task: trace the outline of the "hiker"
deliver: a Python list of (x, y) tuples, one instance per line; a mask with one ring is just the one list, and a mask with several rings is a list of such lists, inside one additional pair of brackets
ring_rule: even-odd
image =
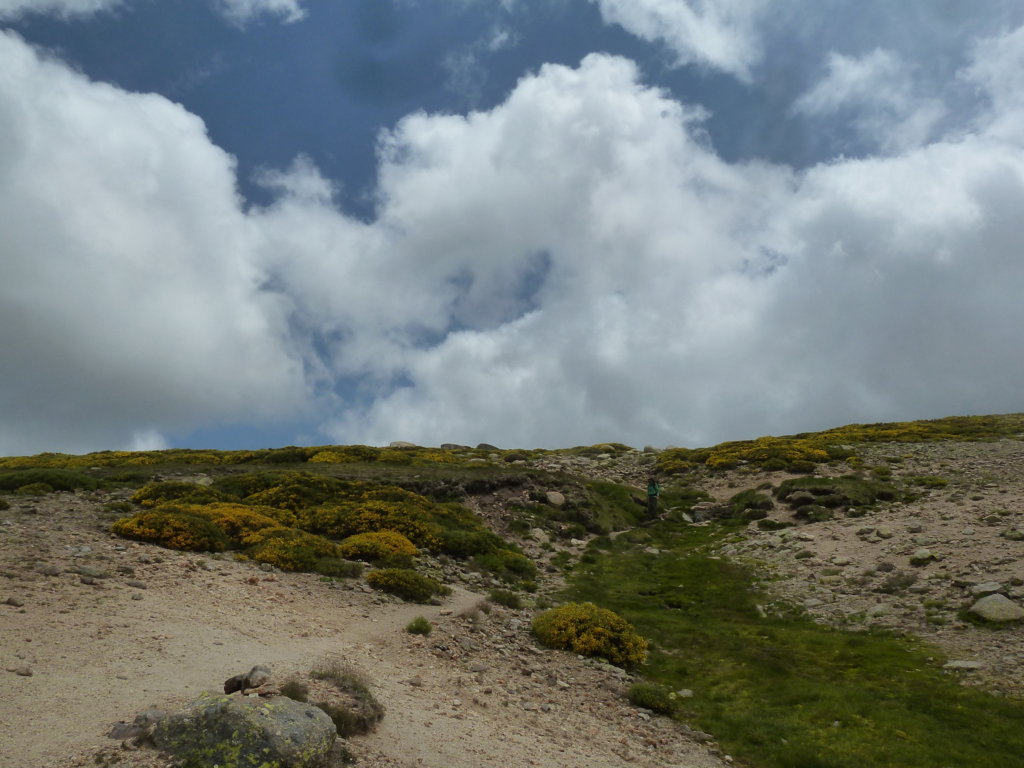
[(652, 475), (648, 478), (647, 493), (647, 515), (650, 520), (658, 516), (659, 508), (660, 485), (656, 476)]

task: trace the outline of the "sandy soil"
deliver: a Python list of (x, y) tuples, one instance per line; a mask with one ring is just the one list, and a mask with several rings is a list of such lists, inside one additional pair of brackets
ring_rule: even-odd
[[(387, 712), (376, 733), (348, 741), (359, 766), (477, 767), (487, 765), (525, 765), (555, 768), (619, 766), (710, 768), (727, 764), (713, 743), (703, 743), (678, 725), (628, 706), (621, 677), (564, 653), (539, 648), (528, 635), (529, 615), (500, 608), (478, 613), (479, 596), (458, 588), (442, 607), (409, 605), (364, 590), (362, 584), (328, 584), (311, 575), (267, 573), (250, 564), (169, 551), (118, 539), (105, 532), (111, 516), (101, 510), (107, 495), (79, 493), (18, 500), (0, 514), (0, 667), (5, 689), (0, 701), (0, 768), (64, 768), (100, 764), (152, 768), (171, 764), (150, 750), (128, 751), (105, 735), (112, 725), (153, 706), (171, 710), (257, 663), (271, 665), (277, 683), (328, 658), (339, 658), (364, 672)], [(410, 636), (403, 628), (416, 615), (424, 615), (436, 625), (430, 637)]]

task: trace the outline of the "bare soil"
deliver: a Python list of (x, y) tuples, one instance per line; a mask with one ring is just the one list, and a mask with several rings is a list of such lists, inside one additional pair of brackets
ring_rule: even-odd
[[(0, 670), (5, 684), (0, 703), (0, 768), (60, 768), (114, 764), (128, 768), (163, 768), (173, 763), (150, 750), (129, 750), (105, 735), (112, 726), (152, 707), (172, 710), (257, 663), (270, 665), (276, 683), (336, 658), (363, 672), (387, 713), (373, 734), (348, 740), (357, 766), (473, 768), (484, 765), (520, 765), (559, 768), (618, 765), (715, 767), (725, 765), (714, 744), (705, 744), (665, 718), (653, 717), (627, 704), (622, 677), (566, 653), (539, 648), (529, 635), (529, 614), (496, 607), (484, 614), (481, 596), (458, 588), (441, 606), (410, 605), (365, 590), (362, 582), (323, 582), (313, 575), (268, 573), (250, 564), (165, 550), (112, 537), (106, 530), (112, 517), (101, 509), (107, 494), (64, 493), (17, 501), (0, 515)], [(429, 637), (408, 634), (403, 627), (421, 614), (435, 625)]]

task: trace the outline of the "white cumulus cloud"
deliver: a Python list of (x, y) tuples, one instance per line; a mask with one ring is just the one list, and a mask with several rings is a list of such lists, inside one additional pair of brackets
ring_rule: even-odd
[(245, 24), (263, 15), (279, 17), (286, 23), (299, 21), (306, 17), (306, 12), (302, 6), (300, 0), (215, 0), (215, 5), (230, 20), (239, 24)]
[(260, 289), (264, 277), (250, 259), (259, 236), (240, 209), (232, 158), (210, 143), (202, 121), (161, 97), (128, 93), (84, 78), (60, 62), (42, 57), (11, 32), (0, 34), (0, 212), (4, 280), (0, 281), (0, 322), (7, 331), (0, 342), (5, 371), (0, 388), (0, 451), (112, 448), (129, 444), (136, 433), (185, 432), (206, 422), (293, 413), (305, 394), (301, 364), (285, 345), (284, 313), (279, 300)]
[(898, 152), (921, 145), (929, 140), (937, 124), (946, 115), (946, 108), (941, 100), (921, 94), (915, 85), (910, 66), (897, 55), (879, 48), (861, 57), (846, 56), (835, 53), (829, 54), (825, 76), (794, 102), (794, 108), (799, 112), (814, 116), (842, 116), (859, 134), (861, 139), (887, 152)]
[(0, 0), (0, 19), (6, 19), (18, 17), (30, 13), (53, 13), (65, 18), (91, 15), (100, 11), (114, 8), (120, 6), (124, 0)]
[[(66, 19), (89, 16), (96, 13), (128, 5), (136, 0), (0, 0), (0, 19), (11, 19), (30, 14), (53, 14)], [(295, 22), (305, 18), (306, 13), (299, 0), (211, 0), (214, 6), (232, 22), (242, 25), (264, 15), (279, 17), (285, 23)]]
[(760, 0), (591, 0), (597, 4), (606, 23), (619, 25), (642, 39), (661, 42), (672, 50), (678, 65), (695, 63), (719, 69), (746, 80), (762, 54), (757, 25), (761, 16), (769, 10), (769, 5)]

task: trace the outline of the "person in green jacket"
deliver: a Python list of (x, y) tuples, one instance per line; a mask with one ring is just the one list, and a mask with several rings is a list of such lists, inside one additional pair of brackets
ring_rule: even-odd
[(650, 520), (658, 516), (659, 508), (660, 485), (656, 476), (652, 475), (649, 478), (647, 488), (647, 497), (648, 501), (647, 508), (647, 515)]

